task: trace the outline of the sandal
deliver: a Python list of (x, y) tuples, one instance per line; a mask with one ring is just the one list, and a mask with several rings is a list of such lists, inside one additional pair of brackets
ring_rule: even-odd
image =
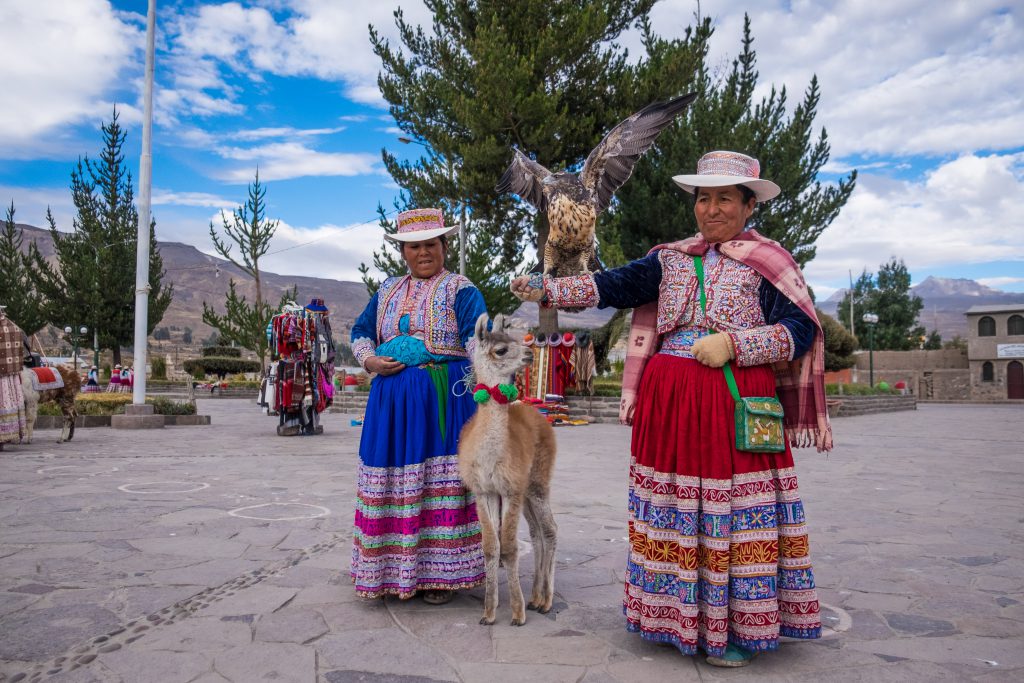
[(451, 602), (455, 597), (455, 590), (428, 590), (423, 592), (423, 598), (424, 602), (434, 605), (442, 605)]
[(730, 643), (721, 657), (707, 656), (706, 661), (710, 666), (733, 668), (747, 666), (756, 654), (755, 652), (745, 650)]

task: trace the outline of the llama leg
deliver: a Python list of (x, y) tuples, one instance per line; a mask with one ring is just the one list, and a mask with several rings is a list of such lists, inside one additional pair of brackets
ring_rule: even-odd
[(554, 580), (553, 580), (557, 541), (557, 527), (550, 506), (550, 502), (546, 495), (542, 498), (537, 498), (533, 500), (540, 529), (539, 535), (544, 539), (541, 545), (541, 555), (538, 559), (538, 571), (534, 581), (541, 586), (540, 600), (536, 605), (537, 611), (543, 614), (549, 612), (553, 603), (554, 589)]
[(74, 405), (74, 399), (72, 396), (69, 407), (65, 408), (66, 412), (65, 422), (68, 426), (68, 434), (66, 440), (69, 441), (73, 438), (75, 430), (75, 424), (77, 417), (77, 412)]
[(531, 610), (536, 610), (543, 602), (543, 576), (542, 561), (545, 541), (541, 530), (541, 526), (534, 500), (529, 491), (524, 501), (524, 515), (527, 521), (533, 549), (534, 561), (534, 567), (533, 582), (530, 601), (526, 607)]
[(501, 560), (506, 569), (508, 580), (512, 613), (511, 626), (521, 626), (526, 622), (525, 605), (518, 570), (518, 543), (517, 532), (519, 516), (523, 506), (523, 500), (522, 495), (518, 493), (502, 498), (502, 521), (500, 531), (500, 540)]
[(38, 401), (34, 401), (27, 399), (25, 403), (26, 421), (26, 435), (24, 441), (26, 443), (31, 443), (34, 432), (34, 426), (37, 418), (38, 410)]
[(498, 598), (497, 584), (499, 553), (499, 529), (495, 526), (501, 522), (500, 511), (500, 497), (495, 493), (478, 493), (476, 499), (478, 517), (481, 523), (482, 543), (485, 561), (485, 586), (484, 613), (479, 623), (485, 625), (494, 624)]

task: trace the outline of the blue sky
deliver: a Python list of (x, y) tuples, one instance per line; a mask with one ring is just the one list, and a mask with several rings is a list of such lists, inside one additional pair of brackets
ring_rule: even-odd
[[(723, 71), (738, 50), (744, 10), (751, 13), (762, 90), (786, 84), (794, 102), (816, 73), (823, 91), (817, 124), (827, 129), (834, 154), (821, 179), (827, 183), (854, 167), (860, 170), (858, 187), (847, 206), (822, 237), (806, 275), (820, 297), (846, 284), (848, 271), (873, 270), (893, 255), (905, 258), (916, 283), (930, 275), (971, 278), (1006, 291), (1024, 291), (1024, 10), (1019, 2), (892, 0), (883, 4), (853, 0), (823, 2), (703, 0), (700, 10), (716, 22), (710, 62)], [(375, 86), (379, 64), (367, 41), (368, 23), (394, 38), (393, 10), (400, 4), (408, 19), (427, 26), (430, 18), (421, 2), (356, 3), (345, 0), (254, 0), (243, 2), (162, 1), (158, 2), (157, 81), (153, 171), (154, 211), (160, 240), (185, 242), (211, 253), (207, 224), (243, 202), (257, 166), (267, 189), (269, 215), (282, 223), (265, 266), (269, 271), (356, 280), (358, 267), (381, 244), (375, 216), (378, 201), (389, 208), (397, 190), (380, 163), (381, 148), (415, 156), (419, 148), (399, 144), (398, 132)], [(74, 212), (68, 190), (69, 173), (78, 156), (99, 152), (99, 129), (116, 104), (129, 135), (126, 152), (135, 176), (141, 135), (141, 89), (146, 3), (140, 0), (49, 0), (0, 4), (0, 82), (4, 82), (4, 107), (0, 107), (0, 202), (15, 204), (18, 221), (42, 226), (49, 205), (61, 229), (70, 230)], [(681, 35), (697, 8), (696, 0), (662, 0), (652, 12), (652, 25), (664, 36)], [(629, 33), (621, 42), (639, 54), (639, 38)]]

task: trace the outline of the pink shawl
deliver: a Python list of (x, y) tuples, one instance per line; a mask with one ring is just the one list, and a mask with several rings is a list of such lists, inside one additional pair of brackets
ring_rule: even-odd
[[(798, 360), (773, 364), (778, 395), (785, 412), (784, 422), (792, 447), (805, 447), (814, 444), (819, 452), (832, 449), (832, 435), (826, 404), (824, 381), (824, 344), (823, 333), (801, 271), (790, 254), (775, 241), (765, 238), (754, 230), (748, 230), (718, 246), (722, 254), (753, 268), (814, 321), (817, 330), (810, 350)], [(628, 340), (620, 407), (620, 422), (631, 425), (637, 393), (646, 362), (657, 351), (657, 301), (634, 309)], [(671, 249), (693, 256), (706, 254), (710, 245), (701, 235), (693, 238), (654, 247), (651, 252), (663, 249)]]

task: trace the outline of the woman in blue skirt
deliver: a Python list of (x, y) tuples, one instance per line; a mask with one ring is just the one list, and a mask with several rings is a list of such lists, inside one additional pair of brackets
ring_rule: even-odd
[(388, 238), (398, 242), (410, 274), (385, 280), (355, 323), (351, 335), (354, 354), (365, 370), (374, 374), (362, 432), (351, 576), (359, 595), (370, 598), (391, 594), (405, 599), (421, 591), (426, 602), (440, 604), (451, 600), (455, 591), (483, 583), (484, 570), (480, 530), (473, 499), (460, 480), (457, 461), (457, 438), (476, 407), (470, 393), (460, 384), (469, 370), (475, 321), (486, 310), (482, 295), (467, 278), (444, 269), (448, 235), (458, 228), (445, 228), (440, 209), (417, 209), (398, 215), (398, 230)]

